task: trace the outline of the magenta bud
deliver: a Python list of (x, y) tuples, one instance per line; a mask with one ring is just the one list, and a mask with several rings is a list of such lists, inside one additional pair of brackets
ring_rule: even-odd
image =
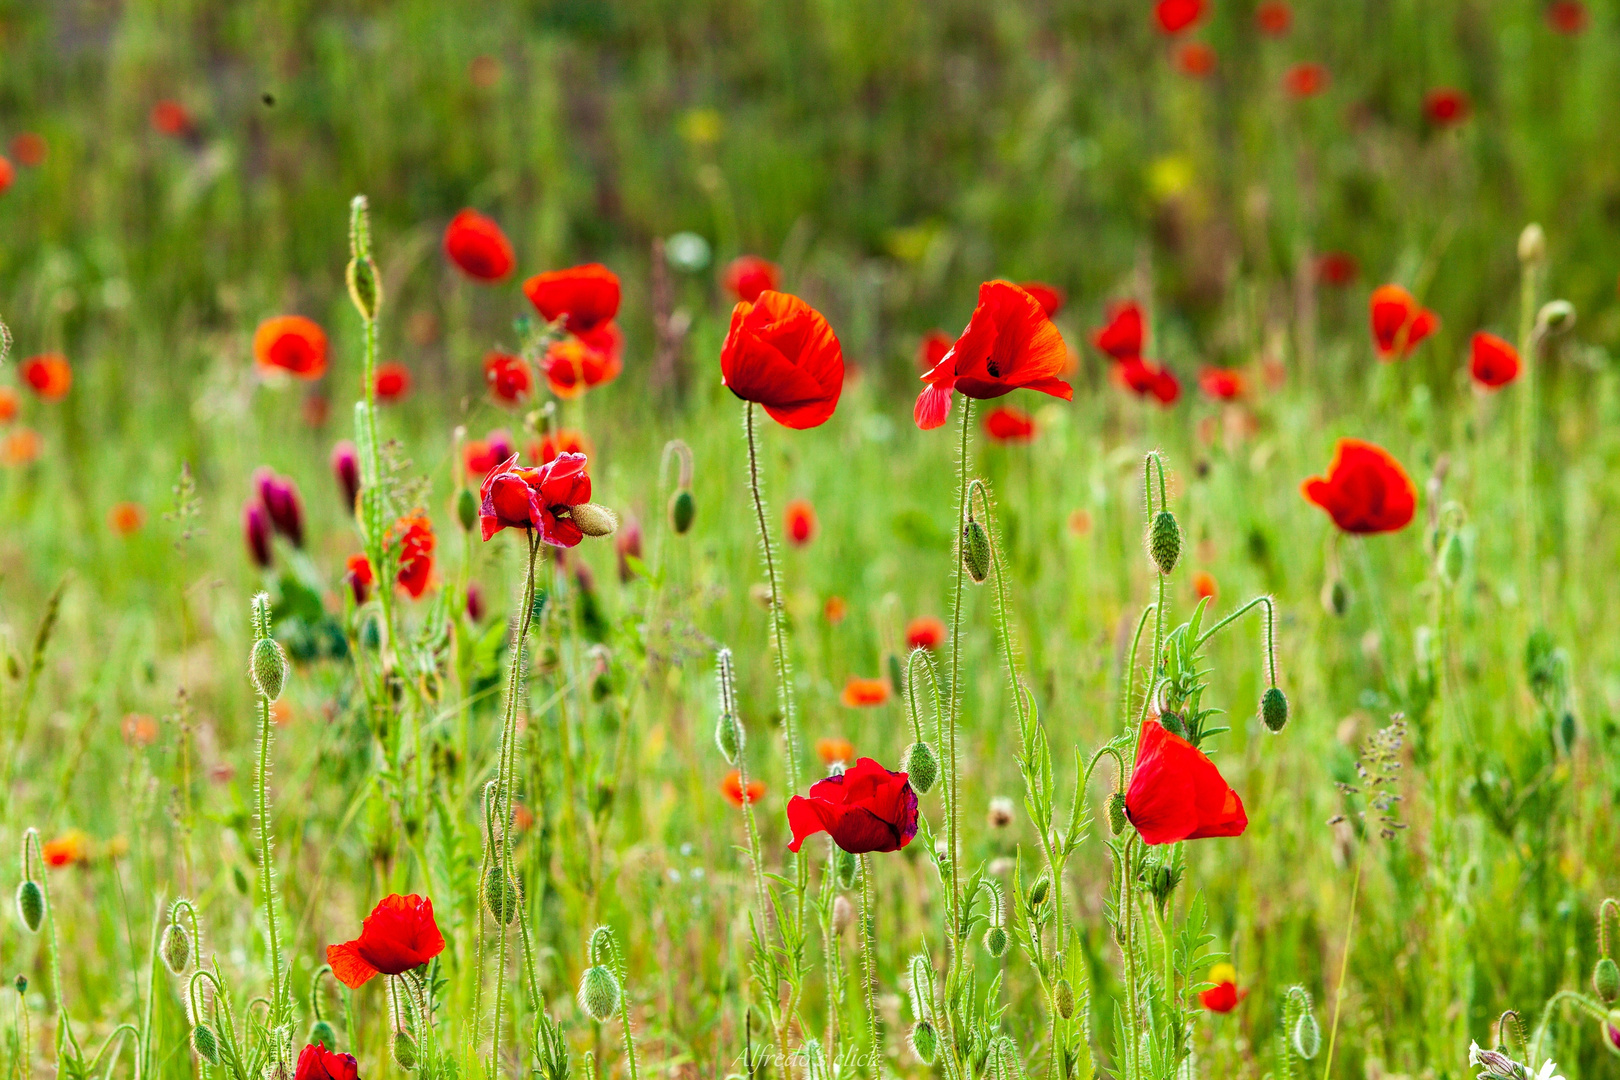
[(636, 571), (631, 567), (628, 557), (632, 556), (639, 560), (642, 556), (642, 532), (637, 519), (633, 516), (628, 518), (615, 535), (615, 548), (617, 555), (619, 580), (623, 583), (629, 583), (636, 575)]
[(510, 433), (505, 429), (495, 429), (488, 434), (485, 441), (488, 447), (490, 457), (495, 463), (503, 462), (515, 452), (515, 446)]
[(295, 484), (290, 478), (278, 475), (265, 467), (255, 471), (254, 482), (260, 499), (276, 532), (281, 533), (296, 546), (302, 548), (304, 539), (302, 503)]
[(353, 514), (360, 489), (360, 477), (357, 451), (353, 441), (341, 440), (333, 448), (330, 459), (330, 463), (344, 499), (346, 508)]
[(264, 507), (258, 500), (254, 499), (247, 502), (243, 510), (243, 530), (248, 550), (255, 564), (261, 568), (268, 569), (272, 564), (271, 532), (272, 528), (271, 521)]
[(486, 612), (485, 600), (481, 587), (475, 582), (469, 582), (467, 589), (465, 610), (469, 621), (476, 624), (482, 621)]

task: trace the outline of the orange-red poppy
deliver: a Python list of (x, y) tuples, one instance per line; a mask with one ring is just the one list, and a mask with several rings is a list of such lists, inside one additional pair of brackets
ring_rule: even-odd
[(88, 861), (88, 836), (82, 830), (71, 829), (41, 846), (41, 856), (47, 865), (54, 868), (59, 868)]
[(1556, 32), (1571, 36), (1580, 34), (1587, 28), (1589, 16), (1586, 6), (1578, 0), (1556, 0), (1546, 8), (1545, 16), (1548, 26)]
[(24, 382), (42, 400), (52, 401), (62, 399), (69, 391), (72, 384), (72, 370), (66, 358), (58, 353), (47, 353), (34, 356), (23, 361), (20, 370)]
[(22, 427), (8, 434), (4, 440), (0, 440), (0, 464), (12, 467), (18, 467), (32, 463), (38, 458), (43, 449), (43, 440), (37, 432), (30, 428)]
[(945, 642), (947, 629), (943, 621), (933, 616), (922, 616), (911, 620), (906, 629), (907, 648), (923, 648), (931, 651), (936, 650)]
[(1475, 382), (1484, 389), (1494, 391), (1514, 381), (1520, 373), (1520, 359), (1517, 349), (1501, 337), (1482, 331), (1474, 334), (1471, 340), (1470, 373)]
[(1268, 36), (1277, 37), (1286, 35), (1292, 27), (1293, 15), (1291, 7), (1282, 0), (1266, 0), (1256, 7), (1254, 15), (1256, 25), (1260, 32)]
[(541, 315), (549, 321), (563, 320), (563, 328), (574, 335), (583, 334), (616, 317), (620, 302), (620, 284), (617, 276), (601, 264), (592, 263), (557, 271), (546, 272), (530, 278), (522, 284), (525, 294)]
[(801, 547), (809, 543), (814, 537), (818, 529), (818, 521), (813, 505), (805, 499), (791, 500), (784, 509), (784, 527), (787, 540), (792, 546)]
[(549, 345), (540, 365), (552, 393), (563, 399), (576, 398), (590, 388), (613, 381), (621, 372), (622, 335), (615, 324), (608, 322), (586, 336), (572, 336)]
[(1158, 0), (1154, 8), (1154, 16), (1159, 29), (1167, 35), (1179, 34), (1192, 26), (1203, 16), (1207, 0)]
[(4, 193), (13, 183), (15, 171), (10, 161), (5, 156), (0, 156), (0, 194)]
[(721, 789), (726, 798), (739, 808), (746, 803), (756, 803), (764, 794), (766, 789), (763, 781), (755, 779), (748, 782), (745, 794), (741, 779), (740, 771), (735, 769), (730, 771), (722, 781)]
[(775, 291), (765, 291), (752, 303), (741, 301), (735, 306), (720, 357), (723, 384), (739, 399), (760, 404), (774, 420), (792, 429), (807, 429), (824, 423), (835, 411), (843, 385), (845, 368), (841, 345), (824, 316), (798, 297)]
[(431, 900), (412, 894), (405, 896), (394, 894), (383, 899), (363, 922), (359, 937), (343, 944), (327, 946), (327, 960), (336, 978), (352, 990), (379, 974), (398, 975), (424, 964), (443, 951), (446, 943), (435, 921)]
[(1178, 71), (1192, 78), (1206, 78), (1213, 74), (1217, 65), (1217, 54), (1213, 47), (1203, 41), (1190, 41), (1178, 46), (1173, 55), (1174, 64)]
[(158, 723), (152, 715), (132, 712), (125, 715), (121, 722), (121, 735), (128, 744), (138, 746), (147, 746), (152, 744), (158, 736)]
[(32, 168), (42, 164), (47, 154), (47, 144), (42, 136), (34, 132), (23, 132), (14, 137), (10, 144), (10, 153), (19, 165)]
[(836, 762), (853, 763), (855, 759), (853, 744), (846, 738), (836, 737), (818, 739), (816, 746), (818, 755), (825, 764), (830, 765)]
[(532, 390), (532, 377), (529, 366), (521, 357), (497, 351), (492, 351), (486, 355), (483, 365), (485, 380), (492, 396), (496, 401), (506, 405), (517, 405), (526, 400)]
[(1240, 798), (1221, 775), (1211, 760), (1189, 741), (1168, 731), (1157, 719), (1144, 720), (1140, 729), (1136, 763), (1125, 797), (1126, 815), (1147, 846), (1204, 838), (1240, 835), (1246, 829), (1247, 816)]
[(431, 582), (435, 541), (430, 521), (420, 514), (403, 518), (390, 530), (387, 541), (398, 544), (400, 549), (397, 583), (412, 598), (420, 598)]
[(1240, 991), (1237, 987), (1235, 981), (1237, 974), (1236, 969), (1230, 963), (1220, 963), (1211, 967), (1207, 975), (1207, 980), (1215, 985), (1199, 994), (1201, 1002), (1208, 1011), (1224, 1014), (1233, 1011), (1248, 993), (1247, 989)]
[(1402, 360), (1426, 338), (1439, 329), (1439, 317), (1433, 312), (1420, 306), (1410, 293), (1400, 285), (1388, 284), (1373, 290), (1369, 304), (1371, 328), (1379, 358), (1383, 360)]
[(378, 365), (374, 372), (375, 384), (375, 394), (377, 401), (387, 404), (402, 400), (409, 394), (412, 387), (412, 379), (409, 369), (401, 363), (390, 361)]
[(942, 331), (936, 329), (926, 332), (919, 342), (917, 361), (921, 371), (926, 372), (936, 366), (949, 350), (953, 342), (950, 336)]
[(108, 516), (109, 527), (117, 534), (123, 536), (131, 535), (143, 526), (146, 516), (145, 510), (139, 503), (126, 501), (114, 505), (110, 510)]
[(722, 281), (725, 288), (737, 301), (754, 303), (762, 292), (776, 290), (779, 284), (780, 272), (777, 265), (759, 256), (743, 255), (733, 260), (726, 268)]
[(1417, 490), (1401, 464), (1383, 448), (1361, 440), (1340, 439), (1326, 476), (1310, 477), (1301, 486), (1304, 498), (1327, 511), (1340, 529), (1355, 534), (1368, 534), (1397, 531), (1409, 524), (1415, 513)]
[(1063, 307), (1066, 301), (1066, 295), (1063, 290), (1055, 286), (1040, 282), (1022, 282), (1019, 287), (1034, 297), (1048, 317), (1054, 317)]
[(1092, 343), (1096, 348), (1114, 360), (1124, 360), (1140, 356), (1146, 343), (1145, 322), (1140, 304), (1133, 300), (1124, 300), (1110, 305), (1107, 311), (1105, 325), (1092, 331)]
[(836, 625), (842, 622), (847, 614), (847, 603), (841, 596), (831, 595), (826, 600), (823, 606), (823, 617), (829, 624)]
[(264, 371), (284, 371), (299, 379), (310, 381), (320, 378), (326, 372), (328, 341), (324, 330), (310, 318), (297, 315), (284, 315), (265, 319), (258, 327), (253, 338), (253, 350), (256, 363)]
[(928, 385), (919, 395), (914, 408), (914, 421), (922, 431), (942, 426), (949, 415), (954, 391), (980, 400), (998, 398), (1016, 389), (1031, 389), (1065, 400), (1072, 400), (1072, 388), (1060, 377), (1069, 360), (1062, 336), (1035, 298), (1012, 282), (997, 280), (981, 284), (977, 304), (968, 325), (946, 356), (922, 378)]
[(1233, 400), (1242, 396), (1246, 389), (1245, 379), (1239, 370), (1227, 368), (1207, 367), (1199, 374), (1199, 388), (1210, 398), (1224, 401)]
[(1152, 397), (1165, 407), (1173, 405), (1180, 398), (1180, 380), (1168, 368), (1140, 357), (1130, 357), (1115, 365), (1113, 371), (1116, 381), (1140, 397)]
[(537, 464), (545, 464), (564, 453), (575, 453), (594, 458), (594, 452), (590, 440), (581, 432), (570, 429), (559, 429), (545, 433), (539, 440), (531, 442), (528, 449), (529, 457)]
[(1083, 508), (1078, 508), (1070, 512), (1067, 522), (1069, 531), (1073, 536), (1082, 537), (1089, 535), (1093, 524), (1092, 517), (1089, 511)]
[(884, 704), (890, 696), (890, 686), (887, 680), (879, 678), (851, 677), (847, 682), (841, 694), (841, 700), (844, 705), (852, 707), (872, 707)]
[(470, 440), (463, 446), (463, 461), (468, 475), (481, 481), (488, 472), (512, 455), (513, 449), (512, 436), (504, 428), (491, 431), (483, 440)]
[(446, 257), (467, 276), (481, 282), (497, 282), (508, 276), (516, 265), (512, 245), (494, 220), (470, 208), (459, 212), (448, 225), (443, 240)]
[(350, 555), (346, 562), (345, 581), (349, 584), (354, 600), (357, 605), (366, 603), (370, 595), (370, 589), (376, 579), (368, 557), (363, 552)]
[(1429, 91), (1424, 97), (1424, 114), (1433, 125), (1444, 127), (1459, 124), (1467, 120), (1471, 112), (1471, 103), (1467, 95), (1459, 89), (1452, 87), (1439, 87)]
[(183, 137), (192, 131), (194, 124), (191, 114), (181, 102), (170, 99), (164, 99), (155, 103), (150, 112), (149, 118), (152, 128), (161, 134), (172, 137)]
[(1195, 573), (1192, 578), (1192, 584), (1195, 595), (1202, 599), (1204, 598), (1213, 599), (1217, 594), (1217, 584), (1213, 576), (1209, 572), (1201, 570)]
[(1305, 99), (1313, 97), (1321, 93), (1327, 88), (1329, 81), (1328, 71), (1323, 65), (1314, 63), (1300, 63), (1289, 68), (1285, 73), (1283, 79), (1283, 88), (1288, 95), (1297, 99)]
[(986, 414), (983, 426), (988, 437), (999, 443), (1027, 442), (1033, 439), (1035, 432), (1034, 419), (1027, 413), (1012, 406), (1000, 406)]
[(0, 424), (8, 423), (15, 419), (20, 410), (20, 399), (15, 389), (9, 386), (0, 385)]

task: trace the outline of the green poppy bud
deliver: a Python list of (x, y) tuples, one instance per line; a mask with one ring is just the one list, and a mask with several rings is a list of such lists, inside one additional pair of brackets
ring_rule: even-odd
[(1262, 696), (1260, 704), (1260, 715), (1267, 729), (1274, 733), (1280, 732), (1285, 726), (1289, 718), (1289, 706), (1285, 695), (1278, 687), (1272, 686), (1267, 689)]
[(962, 528), (961, 552), (964, 566), (974, 583), (983, 583), (989, 574), (991, 563), (991, 555), (988, 534), (982, 524), (969, 517)]
[(677, 535), (684, 535), (692, 526), (695, 514), (695, 503), (691, 491), (683, 488), (673, 493), (669, 505), (669, 514), (672, 527)]
[(219, 1059), (217, 1040), (210, 1028), (202, 1024), (198, 1024), (193, 1029), (191, 1035), (191, 1044), (198, 1056), (211, 1064), (218, 1065)]
[(486, 908), (497, 921), (503, 924), (510, 924), (516, 916), (521, 903), (521, 892), (517, 883), (506, 874), (497, 862), (490, 867), (484, 882), (484, 900)]
[(1179, 526), (1173, 514), (1167, 510), (1162, 510), (1155, 515), (1150, 528), (1149, 551), (1152, 559), (1162, 575), (1169, 575), (1178, 563), (1181, 552), (1182, 541)]
[(1008, 936), (1006, 930), (1002, 927), (992, 925), (987, 931), (984, 938), (985, 947), (992, 957), (1000, 958), (1006, 951), (1008, 943)]
[(457, 516), (459, 523), (464, 531), (470, 532), (478, 522), (479, 514), (478, 500), (470, 488), (462, 488), (457, 499)]
[(1597, 962), (1592, 975), (1592, 985), (1597, 996), (1606, 1004), (1613, 1004), (1620, 995), (1620, 968), (1612, 958), (1604, 957)]
[(260, 639), (254, 646), (250, 657), (251, 676), (255, 687), (268, 701), (273, 702), (279, 698), (283, 690), (287, 668), (286, 656), (278, 643), (272, 638), (266, 637)]
[(402, 1068), (408, 1070), (415, 1068), (418, 1060), (418, 1055), (416, 1042), (408, 1032), (403, 1030), (398, 1030), (394, 1032), (391, 1044), (391, 1055), (396, 1063)]
[(939, 1042), (937, 1032), (927, 1019), (919, 1019), (913, 1026), (909, 1038), (910, 1045), (917, 1058), (926, 1065), (932, 1065), (936, 1058)]
[(328, 1051), (336, 1048), (336, 1034), (331, 1024), (324, 1019), (318, 1019), (310, 1027), (307, 1042), (312, 1045), (319, 1045), (325, 1047)]
[(569, 516), (585, 535), (596, 537), (611, 535), (619, 526), (618, 516), (610, 508), (594, 503), (583, 503), (572, 506), (569, 510)]
[(20, 918), (30, 932), (37, 932), (42, 921), (44, 910), (44, 898), (40, 886), (32, 880), (25, 880), (19, 885), (16, 895), (16, 903)]
[(924, 740), (909, 745), (903, 753), (901, 760), (901, 769), (907, 773), (912, 788), (919, 794), (926, 794), (937, 781), (940, 769), (938, 759), (930, 745)]
[(841, 889), (848, 890), (854, 888), (856, 883), (859, 864), (857, 856), (842, 849), (837, 849), (834, 853), (834, 864), (836, 883)]
[(1075, 998), (1072, 985), (1065, 977), (1058, 980), (1054, 990), (1055, 1004), (1060, 1016), (1066, 1020), (1073, 1018), (1075, 1008)]
[(346, 281), (352, 301), (366, 323), (374, 321), (382, 300), (382, 290), (375, 263), (368, 255), (350, 259), (346, 272)]
[(1039, 907), (1046, 900), (1050, 887), (1050, 879), (1044, 874), (1037, 879), (1028, 892), (1028, 901), (1031, 907)]
[(1291, 1039), (1294, 1050), (1301, 1057), (1307, 1060), (1313, 1059), (1320, 1049), (1321, 1035), (1318, 1023), (1310, 1010), (1306, 1009), (1299, 1017), (1291, 1034)]
[(1108, 821), (1111, 835), (1118, 836), (1123, 832), (1127, 822), (1125, 797), (1123, 792), (1115, 791), (1110, 794), (1107, 801), (1107, 807)]
[(188, 933), (183, 926), (177, 923), (171, 923), (164, 929), (160, 942), (160, 954), (165, 965), (172, 974), (181, 976), (185, 971), (190, 960), (191, 945)]
[(620, 999), (620, 988), (618, 980), (609, 969), (601, 965), (592, 965), (584, 974), (578, 992), (578, 1002), (585, 1012), (598, 1022), (605, 1022), (613, 1016), (618, 1007)]
[(722, 712), (718, 720), (715, 732), (716, 745), (728, 764), (735, 765), (737, 758), (745, 743), (745, 736), (742, 726), (735, 716), (728, 712)]

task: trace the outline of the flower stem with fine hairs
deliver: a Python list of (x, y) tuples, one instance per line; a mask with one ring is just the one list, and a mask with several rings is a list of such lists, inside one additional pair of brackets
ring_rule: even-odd
[(956, 561), (951, 623), (951, 660), (948, 703), (944, 718), (947, 819), (948, 866), (950, 879), (949, 916), (951, 920), (950, 957), (953, 976), (959, 966), (961, 924), (960, 911), (962, 903), (958, 870), (959, 852), (959, 831), (957, 729), (961, 708), (960, 667), (962, 607), (965, 571), (964, 531), (968, 510), (969, 437), (971, 429), (972, 399), (964, 396), (958, 446), (958, 479), (959, 501), (955, 522), (956, 542)]
[[(259, 865), (266, 922), (266, 932), (270, 958), (272, 1015), (275, 1027), (291, 1022), (292, 1006), (289, 996), (290, 989), (284, 982), (280, 937), (276, 911), (272, 833), (268, 800), (268, 778), (272, 737), (271, 700), (261, 690), (257, 693), (260, 731), (255, 778), (255, 795), (260, 851)], [(261, 594), (253, 600), (253, 615), (256, 640), (270, 636), (270, 618), (268, 598)]]
[(876, 977), (873, 944), (873, 923), (874, 915), (871, 880), (872, 872), (870, 854), (862, 854), (861, 859), (861, 942), (863, 965), (863, 994), (867, 1010), (874, 1080), (882, 1074), (882, 1058), (880, 1021), (875, 1002), (875, 987)]
[(1359, 891), (1359, 885), (1362, 869), (1362, 858), (1358, 853), (1347, 920), (1345, 942), (1341, 960), (1323, 1072), (1323, 1080), (1329, 1080), (1336, 1039), (1336, 1034), (1344, 992), (1344, 987), (1353, 938), (1354, 921)]
[(779, 702), (783, 712), (783, 723), (790, 791), (797, 791), (799, 784), (798, 747), (794, 721), (790, 666), (782, 620), (782, 601), (772, 542), (760, 483), (754, 405), (750, 402), (743, 404), (748, 453), (750, 491), (755, 511), (770, 593), (771, 626), (777, 676)]

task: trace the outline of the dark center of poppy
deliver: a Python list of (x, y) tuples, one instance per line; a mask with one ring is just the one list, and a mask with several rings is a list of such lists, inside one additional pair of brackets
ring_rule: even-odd
[(999, 366), (994, 359), (990, 359), (987, 363), (987, 373), (993, 378), (1000, 378), (1000, 373)]

